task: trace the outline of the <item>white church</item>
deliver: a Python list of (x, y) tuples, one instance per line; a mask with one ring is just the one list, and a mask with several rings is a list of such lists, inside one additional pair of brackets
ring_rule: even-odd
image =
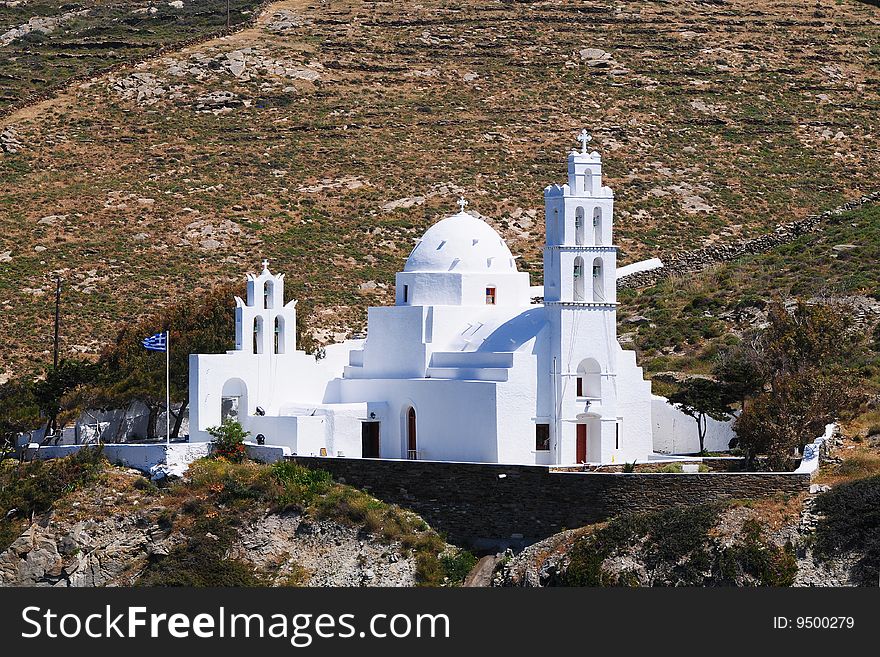
[[(432, 225), (414, 247), (396, 281), (396, 305), (369, 308), (367, 338), (327, 346), (322, 360), (296, 349), (296, 301), (284, 304), (284, 275), (271, 273), (265, 260), (260, 275), (248, 274), (247, 300), (236, 298), (236, 348), (224, 354), (190, 356), (191, 441), (210, 441), (207, 429), (235, 417), (252, 436), (300, 455), (548, 465), (601, 464), (648, 461), (656, 452), (694, 452), (695, 422), (653, 394), (632, 351), (622, 349), (617, 340), (616, 249), (613, 243), (613, 191), (603, 184), (600, 153), (587, 151), (588, 135), (583, 132), (581, 149), (568, 155), (568, 182), (545, 188), (544, 289), (531, 287), (528, 273), (519, 272), (512, 252), (493, 228), (464, 210)], [(730, 430), (714, 426), (719, 438), (715, 447), (725, 448)]]

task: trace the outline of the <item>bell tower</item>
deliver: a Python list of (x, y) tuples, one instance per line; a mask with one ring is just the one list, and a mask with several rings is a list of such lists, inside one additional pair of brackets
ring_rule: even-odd
[(268, 260), (262, 260), (263, 268), (261, 274), (247, 274), (247, 299), (235, 298), (236, 303), (235, 320), (236, 342), (235, 350), (256, 354), (293, 354), (296, 349), (296, 300), (284, 304), (284, 274), (272, 274), (268, 267)]
[(581, 148), (568, 154), (568, 180), (566, 184), (548, 186), (545, 190), (546, 241), (544, 251), (544, 303), (552, 329), (550, 343), (551, 415), (551, 446), (556, 463), (612, 462), (619, 447), (616, 375), (618, 346), (616, 332), (616, 247), (612, 243), (613, 191), (602, 183), (602, 163), (600, 154), (587, 148), (592, 137), (584, 130), (578, 136)]

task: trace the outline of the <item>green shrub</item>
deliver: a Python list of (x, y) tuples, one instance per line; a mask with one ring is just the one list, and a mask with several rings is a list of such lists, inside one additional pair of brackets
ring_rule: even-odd
[(213, 437), (213, 444), (212, 457), (228, 460), (233, 463), (240, 463), (246, 458), (246, 449), (243, 442), (250, 433), (244, 430), (240, 423), (234, 420), (226, 420), (219, 426), (207, 428), (208, 433)]
[(619, 516), (604, 527), (577, 541), (569, 552), (569, 564), (561, 579), (562, 584), (568, 586), (595, 586), (632, 585), (634, 578), (631, 573), (625, 579), (603, 570), (602, 563), (608, 558), (638, 544), (638, 552), (650, 573), (665, 565), (670, 571), (671, 580), (665, 583), (671, 585), (702, 585), (704, 571), (711, 565), (705, 549), (709, 530), (716, 523), (720, 507), (713, 505), (700, 505), (681, 509), (674, 508), (648, 513)]
[(793, 585), (797, 572), (797, 559), (790, 541), (783, 549), (764, 538), (762, 524), (754, 519), (748, 519), (743, 524), (743, 542), (736, 542), (721, 551), (718, 560), (719, 584), (736, 584), (740, 582), (742, 573), (752, 576), (760, 586), (786, 587)]
[(142, 586), (227, 587), (259, 586), (265, 584), (247, 563), (224, 557), (237, 534), (230, 521), (219, 518), (198, 520), (186, 533), (186, 541), (172, 549), (167, 556), (160, 557), (150, 562), (137, 583)]
[(855, 575), (861, 585), (875, 585), (880, 575), (880, 475), (839, 485), (821, 494), (816, 498), (815, 509), (822, 517), (817, 527), (814, 553), (821, 558), (829, 558), (855, 552), (861, 555), (855, 567)]
[(39, 460), (18, 464), (7, 463), (0, 470), (0, 551), (5, 550), (18, 534), (18, 522), (35, 514), (42, 514), (52, 508), (56, 501), (97, 479), (106, 463), (101, 447), (93, 448), (87, 447), (68, 457), (49, 460)]
[(460, 550), (453, 553), (443, 553), (439, 558), (443, 570), (444, 576), (449, 583), (455, 585), (460, 585), (477, 564), (478, 560), (471, 552), (464, 550)]

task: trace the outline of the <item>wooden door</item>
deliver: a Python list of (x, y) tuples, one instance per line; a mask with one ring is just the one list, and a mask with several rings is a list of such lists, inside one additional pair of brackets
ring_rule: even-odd
[(362, 422), (362, 458), (380, 458), (379, 430), (380, 422)]
[(407, 421), (408, 456), (409, 459), (418, 459), (416, 428), (416, 413), (413, 407), (408, 410)]
[(576, 463), (585, 463), (587, 460), (587, 426), (584, 424), (576, 424), (577, 429), (576, 456)]

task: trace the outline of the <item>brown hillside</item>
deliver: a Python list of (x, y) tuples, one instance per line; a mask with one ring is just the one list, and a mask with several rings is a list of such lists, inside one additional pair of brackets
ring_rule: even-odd
[(606, 178), (617, 194), (617, 237), (624, 261), (765, 231), (776, 225), (880, 187), (877, 153), (880, 9), (850, 0), (733, 0), (711, 4), (684, 1), (612, 3), (551, 0), (544, 2), (381, 2), (284, 0), (271, 5), (256, 27), (75, 86), (58, 98), (0, 119), (0, 132), (10, 127), (24, 147), (15, 154), (0, 152), (0, 376), (49, 360), (52, 278), (59, 273), (69, 282), (65, 300), (65, 351), (93, 353), (118, 325), (180, 293), (239, 278), (265, 255), (286, 276), (293, 293), (317, 309), (310, 322), (326, 336), (362, 327), (365, 305), (390, 302), (394, 278), (417, 236), (462, 194), (507, 237), (522, 266), (540, 283), (542, 187), (565, 176), (564, 155), (580, 127), (590, 128), (606, 162)]

